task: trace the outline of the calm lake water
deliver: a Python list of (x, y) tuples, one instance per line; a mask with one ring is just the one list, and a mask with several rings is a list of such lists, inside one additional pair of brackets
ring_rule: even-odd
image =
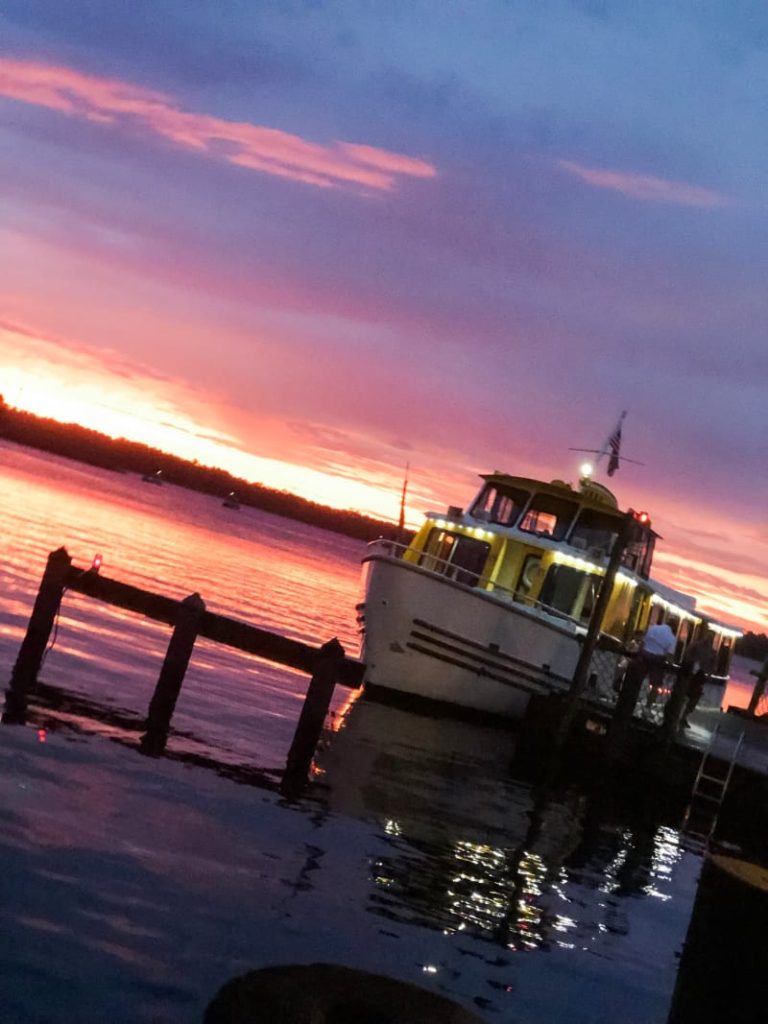
[[(281, 799), (277, 787), (307, 683), (307, 677), (198, 641), (176, 712), (166, 758), (148, 758), (138, 751), (139, 730), (168, 643), (168, 628), (66, 593), (28, 726), (0, 725), (0, 1020), (4, 1022), (197, 1022), (219, 986), (235, 975), (268, 964), (330, 961), (388, 974), (449, 995), (489, 1021), (661, 1024), (666, 1016), (701, 865), (698, 857), (683, 848), (676, 824), (645, 808), (604, 806), (575, 787), (540, 802), (529, 785), (509, 772), (517, 741), (510, 731), (415, 715), (339, 693), (308, 792), (296, 801)], [(0, 588), (0, 670), (9, 678), (48, 552), (64, 544), (79, 566), (102, 554), (103, 574), (176, 597), (199, 591), (210, 609), (316, 644), (337, 635), (350, 654), (358, 653), (354, 618), (362, 543), (248, 509), (226, 510), (219, 499), (101, 471), (9, 445), (0, 445), (2, 584)], [(731, 703), (746, 702), (747, 678), (729, 694)]]

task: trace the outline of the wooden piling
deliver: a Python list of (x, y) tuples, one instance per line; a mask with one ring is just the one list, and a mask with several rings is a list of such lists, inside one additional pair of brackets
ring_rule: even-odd
[(644, 673), (642, 667), (633, 659), (629, 665), (620, 689), (619, 695), (608, 726), (605, 745), (605, 756), (607, 761), (617, 761), (627, 745), (635, 708), (639, 697), (644, 679)]
[(333, 638), (319, 649), (303, 706), (288, 755), (284, 777), (285, 788), (291, 789), (305, 782), (330, 703), (345, 657), (344, 649), (337, 638)]
[(71, 559), (65, 548), (61, 547), (49, 555), (26, 632), (13, 669), (3, 717), (3, 722), (23, 722), (26, 711), (27, 695), (35, 683), (42, 664), (71, 567)]
[(751, 674), (756, 676), (756, 681), (747, 710), (748, 714), (754, 715), (763, 696), (768, 680), (768, 658), (766, 658), (760, 670), (751, 670)]
[(175, 625), (148, 712), (146, 733), (142, 740), (142, 750), (153, 753), (161, 753), (166, 743), (172, 717), (198, 633), (198, 626), (205, 609), (205, 603), (197, 592), (178, 603)]
[(618, 570), (633, 527), (636, 522), (634, 515), (628, 511), (622, 520), (612, 547), (608, 563), (599, 590), (568, 693), (566, 697), (561, 718), (555, 738), (555, 745), (561, 747), (567, 739), (575, 716), (577, 707), (588, 680), (588, 672)]
[(768, 947), (765, 941), (765, 923), (768, 918), (768, 869), (734, 858), (716, 855), (705, 861), (683, 950), (668, 1024), (752, 1024), (765, 1019), (765, 981), (768, 970)]
[(662, 746), (666, 750), (670, 749), (678, 733), (688, 695), (689, 687), (693, 674), (693, 669), (681, 666), (676, 673), (669, 696), (665, 704), (661, 735)]

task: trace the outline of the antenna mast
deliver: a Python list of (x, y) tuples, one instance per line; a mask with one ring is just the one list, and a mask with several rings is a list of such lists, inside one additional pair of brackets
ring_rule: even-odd
[(409, 470), (410, 466), (409, 461), (406, 464), (401, 498), (400, 511), (397, 532), (397, 543), (402, 543), (402, 539), (404, 535), (405, 525), (405, 509)]

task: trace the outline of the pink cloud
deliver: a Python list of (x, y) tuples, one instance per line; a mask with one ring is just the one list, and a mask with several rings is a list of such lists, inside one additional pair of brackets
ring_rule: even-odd
[(320, 187), (356, 186), (379, 191), (391, 191), (400, 176), (423, 178), (436, 177), (436, 168), (424, 160), (370, 146), (339, 141), (325, 145), (273, 128), (183, 110), (167, 95), (122, 81), (84, 74), (71, 68), (3, 58), (0, 62), (0, 95), (16, 100), (101, 123), (132, 122), (182, 148), (202, 153), (248, 169)]
[(590, 168), (575, 162), (562, 159), (558, 161), (558, 166), (590, 185), (618, 192), (628, 198), (651, 202), (664, 202), (682, 205), (709, 208), (729, 205), (729, 199), (716, 191), (687, 183), (671, 181), (653, 176), (602, 168)]

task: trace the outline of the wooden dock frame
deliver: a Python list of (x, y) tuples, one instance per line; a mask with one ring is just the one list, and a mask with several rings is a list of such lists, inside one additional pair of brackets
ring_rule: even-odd
[(62, 547), (50, 553), (24, 638), (15, 663), (1, 721), (8, 723), (24, 723), (28, 701), (44, 661), (65, 591), (73, 591), (174, 627), (148, 711), (140, 748), (147, 754), (163, 754), (170, 730), (172, 717), (196, 639), (202, 637), (265, 660), (305, 672), (312, 676), (288, 755), (284, 779), (288, 790), (297, 792), (305, 782), (336, 684), (356, 688), (362, 684), (364, 665), (346, 654), (336, 637), (318, 648), (207, 610), (201, 597), (197, 592), (180, 601), (99, 575), (98, 568), (81, 569), (74, 566), (66, 549)]

